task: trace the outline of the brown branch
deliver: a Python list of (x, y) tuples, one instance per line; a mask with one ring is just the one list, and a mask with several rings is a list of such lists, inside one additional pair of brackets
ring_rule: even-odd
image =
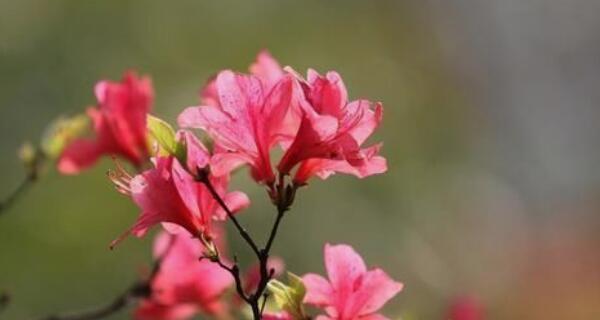
[(239, 268), (236, 257), (234, 258), (235, 262), (230, 268), (219, 258), (221, 257), (217, 255), (212, 261), (216, 263), (222, 268), (230, 273), (234, 279), (235, 284), (236, 286), (236, 290), (241, 299), (250, 304), (251, 302), (248, 297), (244, 291)]
[(4, 311), (8, 306), (11, 300), (11, 299), (10, 295), (6, 292), (2, 292), (1, 294), (0, 292), (0, 313)]
[(149, 298), (152, 294), (152, 283), (159, 272), (162, 261), (168, 254), (173, 246), (174, 240), (172, 236), (169, 245), (163, 254), (154, 261), (150, 275), (145, 280), (137, 281), (133, 284), (124, 292), (111, 301), (109, 304), (92, 309), (84, 311), (58, 315), (53, 315), (42, 318), (39, 320), (93, 320), (105, 318), (122, 310), (140, 299)]
[(242, 226), (233, 213), (228, 207), (222, 198), (215, 189), (210, 180), (207, 173), (201, 172), (197, 178), (197, 180), (205, 185), (212, 196), (226, 213), (229, 219), (231, 220), (242, 237), (252, 249), (256, 255), (260, 255), (260, 251), (258, 247), (252, 238), (243, 226)]
[[(234, 278), (236, 285), (236, 290), (242, 299), (251, 306), (254, 320), (261, 320), (262, 314), (267, 298), (264, 294), (268, 283), (274, 274), (274, 270), (268, 270), (268, 263), (269, 255), (282, 219), (285, 213), (291, 205), (294, 199), (296, 190), (296, 186), (286, 186), (285, 181), (285, 175), (280, 173), (276, 189), (271, 189), (270, 194), (277, 208), (277, 215), (266, 244), (263, 249), (259, 249), (255, 242), (245, 229), (239, 222), (222, 198), (216, 191), (210, 182), (208, 173), (200, 170), (200, 174), (196, 177), (196, 180), (203, 183), (217, 202), (226, 213), (242, 237), (252, 249), (256, 255), (259, 261), (260, 277), (259, 283), (254, 293), (250, 295), (244, 292), (242, 282), (239, 275), (239, 268), (236, 262), (231, 268), (222, 263), (218, 255), (211, 260), (215, 262), (224, 269), (231, 273)], [(262, 306), (258, 303), (263, 296)]]
[(33, 183), (36, 179), (36, 175), (29, 175), (20, 182), (16, 189), (9, 194), (0, 204), (0, 215), (8, 210), (14, 204), (17, 199), (21, 196), (31, 187)]

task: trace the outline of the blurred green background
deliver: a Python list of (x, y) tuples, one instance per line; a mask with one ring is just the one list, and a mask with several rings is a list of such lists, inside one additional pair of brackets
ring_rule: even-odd
[[(153, 77), (156, 94), (154, 113), (172, 122), (183, 108), (197, 103), (199, 89), (210, 75), (224, 67), (245, 71), (260, 49), (267, 48), (283, 64), (300, 71), (310, 67), (323, 71), (334, 69), (342, 74), (352, 98), (364, 97), (384, 102), (384, 123), (372, 141), (384, 141), (389, 173), (363, 180), (337, 175), (324, 182), (315, 180), (299, 193), (297, 204), (286, 218), (274, 250), (294, 273), (323, 272), (322, 249), (325, 242), (352, 244), (371, 266), (380, 266), (405, 284), (405, 290), (386, 307), (385, 313), (394, 319), (444, 319), (449, 304), (460, 296), (472, 296), (484, 306), (488, 319), (600, 319), (600, 243), (599, 194), (600, 82), (598, 1), (445, 1), (207, 1), (86, 1), (0, 0), (0, 195), (8, 194), (24, 176), (15, 152), (24, 140), (37, 140), (44, 127), (58, 115), (78, 113), (94, 102), (92, 87), (100, 79), (120, 79), (122, 71), (133, 68)], [(78, 177), (62, 177), (53, 170), (7, 213), (0, 216), (0, 291), (10, 292), (12, 302), (0, 319), (29, 319), (56, 312), (78, 310), (104, 303), (122, 291), (150, 262), (151, 235), (142, 240), (130, 238), (112, 252), (107, 244), (134, 221), (138, 211), (129, 200), (115, 193), (105, 174), (111, 161), (105, 161)], [(265, 234), (274, 214), (263, 190), (253, 185), (244, 171), (236, 178), (235, 188), (247, 191), (254, 204), (242, 218), (255, 235)], [(244, 250), (234, 233), (229, 235), (234, 251)], [(128, 319), (127, 311), (111, 319)]]

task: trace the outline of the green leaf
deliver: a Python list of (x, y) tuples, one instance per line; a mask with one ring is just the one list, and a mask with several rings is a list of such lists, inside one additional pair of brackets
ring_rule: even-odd
[(306, 294), (306, 288), (300, 277), (290, 272), (287, 275), (289, 285), (287, 285), (277, 280), (271, 280), (268, 284), (268, 289), (274, 298), (275, 302), (279, 308), (286, 311), (296, 320), (302, 320), (307, 319), (303, 305), (303, 301)]
[(175, 136), (175, 130), (165, 121), (154, 116), (148, 115), (148, 131), (154, 140), (158, 143), (159, 149), (159, 154), (164, 155), (177, 155), (181, 148), (177, 145), (179, 145)]

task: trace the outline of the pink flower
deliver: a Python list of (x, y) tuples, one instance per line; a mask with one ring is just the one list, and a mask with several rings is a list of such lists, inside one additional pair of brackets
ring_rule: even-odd
[(180, 320), (189, 319), (198, 313), (198, 308), (192, 304), (172, 305), (167, 305), (151, 300), (145, 300), (140, 302), (140, 303), (134, 312), (134, 319), (139, 320)]
[(228, 173), (235, 168), (243, 164), (250, 164), (252, 177), (258, 182), (269, 184), (273, 183), (275, 179), (270, 160), (270, 150), (276, 143), (281, 141), (290, 129), (285, 120), (292, 101), (294, 79), (289, 75), (283, 77), (270, 88), (269, 84), (257, 76), (237, 74), (231, 71), (227, 70), (219, 73), (214, 82), (215, 101), (202, 106), (186, 108), (179, 116), (178, 121), (180, 126), (190, 128), (199, 128), (205, 130), (215, 141), (221, 151), (215, 154), (211, 160), (211, 171), (218, 176)]
[(93, 123), (96, 138), (84, 138), (73, 141), (63, 152), (58, 162), (58, 170), (64, 174), (75, 174), (93, 165), (97, 159), (104, 155), (118, 155), (130, 161), (134, 166), (139, 167), (148, 159), (149, 155), (146, 131), (146, 118), (153, 101), (153, 91), (151, 81), (148, 77), (137, 77), (135, 73), (127, 72), (120, 83), (101, 81), (95, 85), (95, 94), (99, 105), (95, 108), (89, 108), (87, 112)]
[(285, 74), (278, 61), (274, 59), (270, 53), (266, 50), (262, 50), (257, 56), (256, 60), (249, 68), (250, 73), (256, 76), (261, 80), (267, 91), (269, 91), (283, 78)]
[[(112, 243), (112, 247), (130, 233), (141, 238), (151, 226), (161, 223), (170, 231), (174, 231), (174, 225), (184, 229), (196, 237), (202, 235), (209, 239), (213, 237), (211, 225), (213, 220), (224, 220), (228, 217), (203, 183), (196, 181), (190, 173), (205, 167), (210, 160), (210, 155), (203, 145), (190, 132), (180, 131), (177, 136), (184, 141), (187, 148), (187, 163), (185, 168), (173, 157), (159, 157), (154, 159), (155, 168), (146, 171), (132, 178), (122, 170), (119, 175), (112, 177), (113, 181), (120, 192), (130, 196), (141, 209), (141, 213), (133, 227)], [(249, 201), (246, 195), (240, 192), (226, 192), (230, 176), (224, 175), (219, 177), (209, 176), (211, 183), (224, 200), (230, 210), (236, 213), (249, 205)]]
[(346, 320), (368, 319), (373, 320), (388, 319), (377, 312), (387, 301), (401, 291), (403, 285), (393, 280), (381, 269), (375, 269), (368, 271), (361, 257), (349, 245), (325, 245), (325, 264), (329, 280), (315, 274), (308, 274), (303, 277), (303, 281), (307, 288), (307, 294), (304, 302), (325, 309), (327, 315), (317, 317), (317, 319)]
[(324, 76), (319, 75), (315, 70), (309, 70), (306, 81), (299, 79), (302, 88), (304, 92), (304, 97), (301, 101), (302, 118), (299, 129), (292, 144), (287, 150), (278, 166), (279, 171), (286, 174), (290, 172), (295, 166), (299, 166), (294, 179), (298, 183), (303, 184), (311, 177), (315, 175), (323, 179), (336, 172), (351, 174), (361, 178), (371, 175), (385, 172), (387, 169), (386, 160), (378, 154), (381, 144), (365, 148), (360, 147), (379, 125), (382, 119), (382, 107), (380, 103), (376, 103), (373, 109), (372, 103), (366, 100), (357, 100), (348, 102), (346, 89), (340, 76), (335, 72), (329, 72)]
[(154, 254), (157, 259), (162, 257), (160, 269), (151, 284), (152, 296), (142, 302), (135, 312), (135, 319), (146, 320), (154, 319), (166, 320), (187, 319), (199, 312), (210, 315), (216, 315), (224, 312), (226, 307), (221, 298), (223, 294), (232, 284), (233, 280), (230, 274), (216, 264), (205, 259), (199, 260), (204, 249), (199, 240), (194, 238), (189, 233), (180, 233), (176, 235), (171, 235), (163, 232), (156, 237), (154, 248)]
[[(285, 74), (279, 63), (272, 56), (267, 50), (262, 50), (257, 56), (255, 62), (249, 66), (250, 73), (258, 78), (267, 92), (271, 90), (284, 76)], [(202, 105), (218, 106), (220, 101), (217, 91), (215, 77), (211, 77), (205, 86), (201, 91), (201, 101)]]

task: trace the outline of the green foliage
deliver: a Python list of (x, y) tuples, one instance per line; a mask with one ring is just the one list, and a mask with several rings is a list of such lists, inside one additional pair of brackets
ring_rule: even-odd
[(147, 123), (147, 127), (150, 134), (153, 139), (158, 145), (158, 151), (159, 155), (174, 155), (180, 162), (184, 163), (186, 155), (185, 146), (180, 142), (177, 139), (175, 130), (165, 121), (157, 117), (148, 114)]
[(274, 298), (275, 302), (279, 308), (287, 312), (296, 320), (302, 320), (307, 319), (303, 305), (303, 301), (306, 294), (306, 288), (300, 277), (288, 271), (287, 275), (288, 281), (287, 285), (277, 280), (271, 280), (268, 285), (268, 289)]

